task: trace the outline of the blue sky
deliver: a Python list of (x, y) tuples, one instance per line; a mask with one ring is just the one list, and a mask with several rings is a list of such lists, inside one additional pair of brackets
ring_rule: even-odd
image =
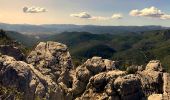
[[(9, 1), (5, 0), (0, 0), (0, 13), (1, 11), (0, 16), (1, 21), (0, 22), (8, 23), (23, 24), (23, 23), (30, 24), (80, 24), (107, 25), (126, 25), (124, 26), (133, 25), (155, 25), (170, 26), (170, 0), (13, 0)], [(24, 7), (24, 12), (23, 10)]]

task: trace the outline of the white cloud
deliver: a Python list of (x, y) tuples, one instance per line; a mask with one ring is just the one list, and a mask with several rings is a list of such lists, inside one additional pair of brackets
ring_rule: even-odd
[(170, 15), (163, 12), (157, 8), (152, 6), (153, 7), (147, 8), (145, 8), (141, 10), (136, 9), (131, 11), (130, 11), (129, 15), (133, 16), (137, 16), (148, 17), (153, 18), (166, 19), (170, 19)]
[(44, 8), (40, 7), (26, 7), (26, 5), (23, 9), (23, 12), (26, 13), (39, 13), (46, 12), (48, 11)]
[(113, 14), (111, 18), (114, 19), (120, 19), (124, 17), (120, 14)]
[(162, 14), (161, 19), (170, 19), (170, 15), (165, 15), (167, 14), (163, 15)]
[(109, 20), (111, 18), (107, 17), (98, 16), (94, 16), (88, 19), (97, 20)]
[(86, 12), (82, 12), (78, 13), (70, 14), (71, 17), (84, 18), (84, 19), (97, 20), (107, 20), (116, 19), (120, 19), (124, 17), (120, 14), (114, 14), (110, 17), (97, 16), (93, 16), (90, 14)]
[(85, 12), (80, 12), (82, 13), (71, 14), (70, 16), (72, 17), (85, 18), (91, 18), (91, 15), (89, 13)]

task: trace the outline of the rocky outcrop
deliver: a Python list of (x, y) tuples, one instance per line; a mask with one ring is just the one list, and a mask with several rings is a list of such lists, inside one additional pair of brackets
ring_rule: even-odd
[[(153, 60), (148, 63), (145, 69), (146, 70), (136, 70), (138, 71), (134, 74), (128, 74), (128, 72), (121, 71), (114, 68), (112, 71), (102, 70), (105, 68), (103, 64), (100, 63), (96, 64), (101, 66), (101, 68), (98, 67), (100, 66), (95, 67), (99, 69), (101, 70), (95, 71), (96, 75), (91, 77), (88, 84), (87, 84), (85, 92), (80, 96), (82, 97), (78, 97), (77, 100), (87, 99), (94, 100), (104, 99), (111, 100), (133, 100), (131, 99), (137, 100), (146, 99), (148, 96), (150, 100), (152, 98), (157, 94), (158, 94), (162, 95), (165, 98), (165, 95), (163, 95), (163, 90), (167, 90), (166, 91), (170, 88), (167, 88), (167, 76), (163, 71), (160, 61), (156, 60)], [(90, 69), (95, 68), (92, 66), (90, 67)], [(167, 100), (169, 100), (168, 99), (164, 99)], [(164, 74), (164, 79), (163, 77)]]
[(53, 80), (56, 82), (62, 82), (68, 86), (69, 88), (71, 84), (71, 82), (69, 74), (70, 69), (74, 68), (73, 67), (70, 54), (69, 54), (67, 46), (63, 44), (56, 42), (52, 42), (48, 41), (50, 42), (40, 42), (35, 49), (35, 50), (32, 51), (27, 58), (27, 62), (30, 64), (31, 64), (44, 75), (48, 76)]
[(1, 54), (10, 56), (15, 58), (16, 60), (21, 61), (25, 61), (26, 57), (25, 56), (23, 52), (22, 54), (22, 51), (17, 47), (16, 47), (9, 45), (0, 45), (0, 52)]
[(146, 69), (144, 70), (151, 71), (158, 71), (162, 72), (163, 70), (163, 69), (159, 60), (153, 60), (151, 61), (146, 65)]
[(78, 100), (81, 99), (80, 100), (84, 99), (82, 100), (87, 99), (98, 99), (96, 100), (103, 98), (101, 99), (116, 98), (118, 99), (118, 94), (114, 86), (114, 82), (117, 77), (126, 75), (126, 72), (117, 70), (112, 70), (114, 71), (103, 72), (96, 75), (90, 78), (90, 79), (85, 91), (80, 98), (77, 98)]
[(167, 99), (163, 99), (163, 95), (161, 94), (153, 94), (149, 96), (148, 99), (149, 100), (169, 100)]
[(137, 73), (139, 74), (137, 74), (141, 81), (142, 85), (143, 91), (146, 97), (147, 96), (154, 94), (152, 93), (156, 93), (160, 94), (163, 93), (163, 78), (162, 80), (163, 76), (163, 69), (161, 65), (160, 61), (154, 60), (156, 61), (150, 61), (147, 65), (145, 70), (140, 72)]
[(124, 77), (119, 77), (114, 81), (114, 85), (119, 94), (121, 98), (121, 99), (126, 100), (130, 100), (134, 99), (135, 100), (139, 100), (143, 97), (143, 93), (142, 91), (140, 79), (135, 75), (133, 74), (129, 74), (131, 75), (122, 76)]
[(59, 98), (61, 100), (65, 100), (63, 99), (68, 97), (65, 94), (65, 92), (61, 87), (48, 77), (43, 75), (31, 65), (27, 64), (26, 63), (21, 61), (17, 61), (13, 58), (8, 56), (3, 56), (3, 54), (0, 58), (0, 84), (3, 86), (8, 87), (12, 87), (16, 88), (19, 92), (23, 93), (23, 99), (26, 100), (33, 100), (36, 98), (52, 100), (55, 100), (55, 98)]
[[(99, 57), (94, 57), (86, 61), (86, 62), (74, 69), (68, 49), (66, 45), (56, 42), (40, 42), (37, 46), (29, 55), (26, 60), (26, 62), (16, 60), (15, 58), (5, 55), (0, 55), (0, 86), (16, 88), (19, 92), (23, 93), (23, 99), (26, 100), (42, 99), (51, 100), (104, 100), (143, 100), (147, 99), (150, 100), (163, 99), (168, 100), (170, 96), (170, 84), (170, 74), (164, 72), (162, 67), (160, 61), (156, 60), (151, 61), (147, 64), (144, 70), (142, 66), (138, 66), (134, 68), (132, 66), (126, 71), (122, 71), (118, 69), (117, 62)], [(133, 70), (135, 69), (134, 73), (129, 73), (129, 70)]]
[(75, 97), (82, 94), (86, 89), (86, 87), (89, 82), (90, 79), (91, 81), (90, 77), (91, 78), (97, 74), (102, 73), (100, 72), (104, 72), (115, 69), (116, 69), (115, 65), (116, 66), (115, 62), (107, 59), (103, 59), (100, 57), (94, 57), (91, 59), (89, 59), (83, 64), (76, 69), (76, 73), (74, 77), (73, 75), (74, 79), (72, 87), (73, 85), (73, 88), (70, 88), (70, 90), (73, 94)]

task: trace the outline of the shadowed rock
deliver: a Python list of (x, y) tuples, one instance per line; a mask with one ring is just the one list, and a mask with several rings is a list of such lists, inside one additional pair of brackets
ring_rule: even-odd
[(25, 56), (22, 52), (21, 50), (20, 50), (16, 47), (8, 45), (0, 45), (0, 52), (1, 54), (11, 56), (15, 58), (16, 60), (21, 61), (25, 61), (26, 57)]

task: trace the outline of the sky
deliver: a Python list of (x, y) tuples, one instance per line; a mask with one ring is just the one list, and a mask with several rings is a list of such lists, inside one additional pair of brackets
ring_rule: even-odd
[(19, 24), (68, 24), (89, 25), (107, 25), (120, 26), (118, 25), (124, 26), (135, 25), (139, 26), (148, 25), (153, 25), (170, 26), (170, 0), (9, 0), (0, 0), (0, 22), (4, 23)]

